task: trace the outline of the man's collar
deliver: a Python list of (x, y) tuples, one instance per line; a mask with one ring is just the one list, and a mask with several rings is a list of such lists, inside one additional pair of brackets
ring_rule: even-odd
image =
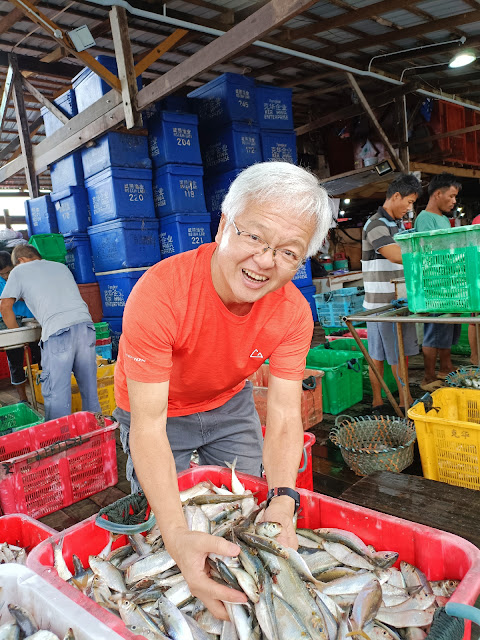
[(385, 207), (381, 206), (378, 209), (378, 213), (387, 218), (387, 220), (395, 222), (397, 222), (397, 220), (392, 217), (384, 208)]

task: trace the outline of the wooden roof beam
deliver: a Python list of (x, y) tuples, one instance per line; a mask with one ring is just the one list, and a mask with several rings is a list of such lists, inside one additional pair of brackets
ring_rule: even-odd
[(18, 0), (10, 0), (10, 2), (20, 9), (28, 18), (43, 29), (47, 31), (48, 35), (97, 74), (114, 89), (121, 92), (121, 87), (119, 79), (101, 64), (89, 53), (85, 51), (78, 52), (71, 41), (67, 33), (64, 31), (44, 14), (34, 7), (29, 0), (22, 0), (21, 4)]
[(178, 29), (143, 56), (135, 65), (135, 72), (136, 76), (140, 75), (144, 71), (152, 64), (156, 61), (187, 35), (188, 31), (183, 29)]

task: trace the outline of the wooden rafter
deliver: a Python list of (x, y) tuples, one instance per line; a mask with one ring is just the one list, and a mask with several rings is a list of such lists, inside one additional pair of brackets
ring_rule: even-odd
[(61, 110), (32, 85), (26, 78), (22, 76), (22, 81), (25, 88), (31, 95), (37, 99), (39, 103), (46, 107), (52, 114), (64, 124), (68, 122), (70, 118), (64, 114)]
[(114, 89), (121, 92), (121, 87), (119, 79), (95, 59), (92, 55), (85, 51), (78, 52), (72, 43), (67, 33), (30, 3), (29, 0), (22, 0), (21, 4), (18, 0), (9, 0), (32, 21), (43, 29), (47, 31), (49, 36), (55, 40), (58, 44), (80, 60), (98, 75)]
[(13, 69), (11, 65), (8, 68), (6, 79), (4, 84), (2, 97), (0, 105), (0, 131), (4, 130), (3, 129), (3, 125), (10, 98), (12, 88), (13, 78)]
[(347, 73), (348, 80), (352, 88), (357, 95), (360, 102), (372, 124), (378, 135), (384, 144), (390, 155), (391, 159), (398, 171), (405, 172), (405, 167), (402, 161), (398, 158), (394, 149), (388, 137), (378, 121), (372, 109), (354, 76), (350, 73)]
[(135, 73), (137, 77), (142, 73), (176, 44), (189, 32), (183, 29), (178, 29), (169, 36), (158, 45), (145, 54), (135, 65)]
[(22, 160), (30, 197), (35, 199), (39, 194), (39, 188), (34, 166), (32, 143), (30, 138), (29, 125), (24, 102), (23, 91), (22, 78), (19, 71), (17, 61), (15, 54), (10, 54), (10, 66), (12, 70), (13, 79), (12, 84), (12, 91), (16, 113), (18, 130), (22, 152)]

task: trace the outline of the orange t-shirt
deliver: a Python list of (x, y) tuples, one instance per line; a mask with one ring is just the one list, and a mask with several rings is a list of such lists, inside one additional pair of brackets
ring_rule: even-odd
[(150, 268), (136, 284), (126, 304), (115, 375), (115, 396), (118, 407), (130, 411), (126, 378), (147, 383), (169, 382), (168, 416), (181, 416), (209, 410), (223, 405), (243, 388), (246, 378), (257, 370), (266, 359), (270, 358), (270, 371), (277, 377), (292, 380), (302, 380), (306, 355), (310, 346), (313, 330), (313, 321), (310, 308), (304, 296), (291, 282), (255, 302), (247, 316), (237, 316), (226, 308), (213, 286), (210, 262), (217, 244), (211, 243), (169, 258)]

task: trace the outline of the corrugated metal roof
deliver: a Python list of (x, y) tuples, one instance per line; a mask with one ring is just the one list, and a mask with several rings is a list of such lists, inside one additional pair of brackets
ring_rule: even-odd
[(461, 13), (466, 13), (474, 10), (472, 7), (462, 0), (426, 0), (417, 4), (418, 8), (430, 13), (432, 17), (439, 18), (447, 17)]

